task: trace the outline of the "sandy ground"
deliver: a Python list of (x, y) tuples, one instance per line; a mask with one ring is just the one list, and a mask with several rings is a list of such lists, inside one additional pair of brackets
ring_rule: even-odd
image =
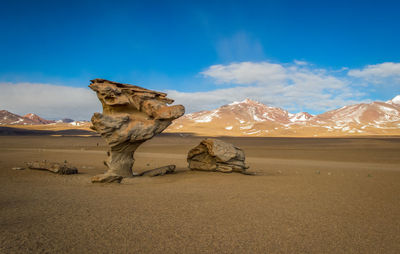
[[(151, 140), (140, 147), (136, 155), (135, 171), (141, 171), (168, 164), (177, 164), (177, 173), (160, 177), (124, 179), (121, 184), (90, 184), (90, 177), (104, 171), (105, 143), (98, 137), (0, 136), (0, 253), (400, 253), (400, 138), (315, 139), (307, 138), (223, 138), (244, 149), (251, 171), (257, 172), (256, 176), (207, 172), (193, 172), (187, 170), (185, 156), (189, 149), (197, 144), (202, 138), (165, 135)], [(63, 176), (41, 171), (27, 170), (20, 171), (10, 170), (16, 166), (22, 166), (24, 161), (43, 160), (66, 161), (79, 167), (80, 174)]]

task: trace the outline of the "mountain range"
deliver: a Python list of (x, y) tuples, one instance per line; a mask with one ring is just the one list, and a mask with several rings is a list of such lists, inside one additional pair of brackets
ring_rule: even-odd
[(306, 112), (302, 112), (293, 114), (281, 108), (268, 106), (258, 102), (249, 99), (239, 102), (235, 102), (210, 111), (204, 111), (188, 114), (174, 121), (172, 125), (166, 130), (167, 132), (190, 133), (201, 135), (252, 136), (334, 136), (357, 135), (400, 135), (400, 94), (391, 100), (384, 102), (374, 101), (376, 102), (356, 104), (347, 106), (317, 115), (312, 115)]
[(53, 120), (47, 120), (35, 114), (31, 113), (29, 113), (23, 116), (21, 116), (17, 114), (12, 113), (6, 110), (0, 110), (0, 125), (43, 125), (52, 124), (67, 123), (74, 126), (78, 126), (83, 124), (84, 123), (88, 123), (84, 121), (75, 121), (71, 119), (67, 118), (60, 120), (55, 121)]
[[(234, 102), (210, 111), (203, 111), (187, 114), (176, 120), (164, 132), (177, 133), (190, 133), (207, 136), (297, 136), (301, 137), (326, 136), (369, 135), (400, 135), (400, 94), (391, 100), (384, 102), (377, 101), (369, 103), (363, 103), (346, 106), (320, 114), (314, 115), (304, 112), (293, 114), (284, 109), (277, 107), (268, 106), (254, 100), (246, 99), (240, 102)], [(90, 126), (88, 121), (74, 121), (70, 119), (66, 119), (55, 121), (44, 119), (32, 113), (22, 116), (0, 109), (0, 125), (41, 125), (65, 123), (69, 126)]]
[(0, 125), (31, 125), (48, 124), (55, 123), (55, 121), (47, 120), (42, 118), (35, 114), (31, 113), (21, 116), (10, 112), (6, 110), (0, 110)]

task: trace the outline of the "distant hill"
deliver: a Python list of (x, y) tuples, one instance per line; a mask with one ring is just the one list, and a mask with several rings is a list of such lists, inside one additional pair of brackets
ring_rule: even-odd
[(354, 135), (400, 135), (400, 96), (397, 96), (391, 100), (386, 102), (362, 103), (343, 107), (339, 109), (333, 110), (314, 116), (306, 112), (301, 112), (293, 115), (286, 110), (280, 108), (268, 106), (258, 102), (249, 99), (239, 102), (235, 102), (210, 111), (204, 111), (188, 114), (174, 121), (172, 125), (165, 131), (170, 132), (184, 132), (202, 135), (250, 136), (331, 136)]
[(55, 121), (51, 120), (47, 120), (35, 114), (31, 113), (21, 116), (10, 112), (6, 110), (0, 110), (0, 125), (13, 125), (17, 126), (21, 125), (25, 126), (30, 125), (45, 125), (52, 124), (63, 125), (67, 124), (67, 126), (88, 126), (90, 125), (88, 121), (75, 121), (72, 119), (66, 118), (61, 120)]
[(30, 124), (28, 125), (35, 124), (35, 121), (29, 118), (24, 117), (10, 112), (6, 110), (0, 110), (0, 125), (25, 125)]
[(26, 116), (21, 116), (10, 112), (6, 110), (0, 110), (0, 125), (33, 125), (48, 124), (55, 123), (55, 121), (49, 120), (44, 119), (35, 114), (31, 113), (24, 115)]
[(26, 118), (31, 120), (35, 123), (33, 124), (48, 124), (55, 123), (55, 121), (49, 120), (44, 119), (35, 114), (31, 113), (30, 113), (22, 117), (26, 119)]

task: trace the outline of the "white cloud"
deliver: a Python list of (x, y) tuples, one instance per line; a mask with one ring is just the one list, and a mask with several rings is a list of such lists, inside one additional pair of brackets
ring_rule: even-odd
[(171, 98), (176, 99), (176, 102), (184, 104), (187, 108), (188, 112), (214, 108), (233, 101), (242, 100), (247, 97), (272, 106), (278, 106), (293, 111), (307, 110), (314, 112), (320, 112), (342, 106), (347, 104), (359, 102), (360, 98), (363, 94), (350, 86), (350, 82), (346, 79), (335, 76), (325, 69), (312, 68), (302, 63), (286, 64), (281, 64), (266, 62), (243, 62), (239, 63), (233, 63), (226, 65), (214, 65), (200, 73), (206, 77), (214, 79), (216, 83), (229, 85), (233, 87), (204, 92), (185, 93), (176, 91), (168, 91)]
[(243, 62), (239, 63), (234, 63), (227, 65), (213, 65), (203, 72), (201, 74), (207, 77), (211, 77), (215, 79), (217, 83), (251, 84), (258, 83), (258, 84), (281, 83), (285, 78), (286, 74), (285, 68), (279, 64), (275, 64), (266, 62), (255, 63), (251, 62)]
[(356, 69), (348, 71), (348, 75), (354, 77), (363, 79), (370, 82), (379, 84), (380, 83), (384, 83), (388, 82), (388, 79), (393, 79), (397, 81), (400, 81), (400, 63), (386, 62), (384, 63), (372, 65), (368, 65), (365, 67), (361, 69)]
[(42, 117), (50, 119), (58, 119), (67, 117), (77, 120), (81, 120), (90, 119), (92, 114), (95, 112), (101, 112), (101, 104), (98, 100), (96, 94), (88, 88), (82, 88), (62, 86), (57, 86), (48, 84), (26, 83), (0, 83), (0, 108), (10, 111), (17, 114), (35, 113)]

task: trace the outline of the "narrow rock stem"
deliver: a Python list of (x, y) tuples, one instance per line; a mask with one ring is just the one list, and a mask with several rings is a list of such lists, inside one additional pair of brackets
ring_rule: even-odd
[(123, 177), (132, 177), (133, 175), (132, 169), (134, 162), (134, 156), (133, 158), (134, 151), (109, 151), (108, 156), (107, 162), (108, 170), (107, 172), (122, 176)]

